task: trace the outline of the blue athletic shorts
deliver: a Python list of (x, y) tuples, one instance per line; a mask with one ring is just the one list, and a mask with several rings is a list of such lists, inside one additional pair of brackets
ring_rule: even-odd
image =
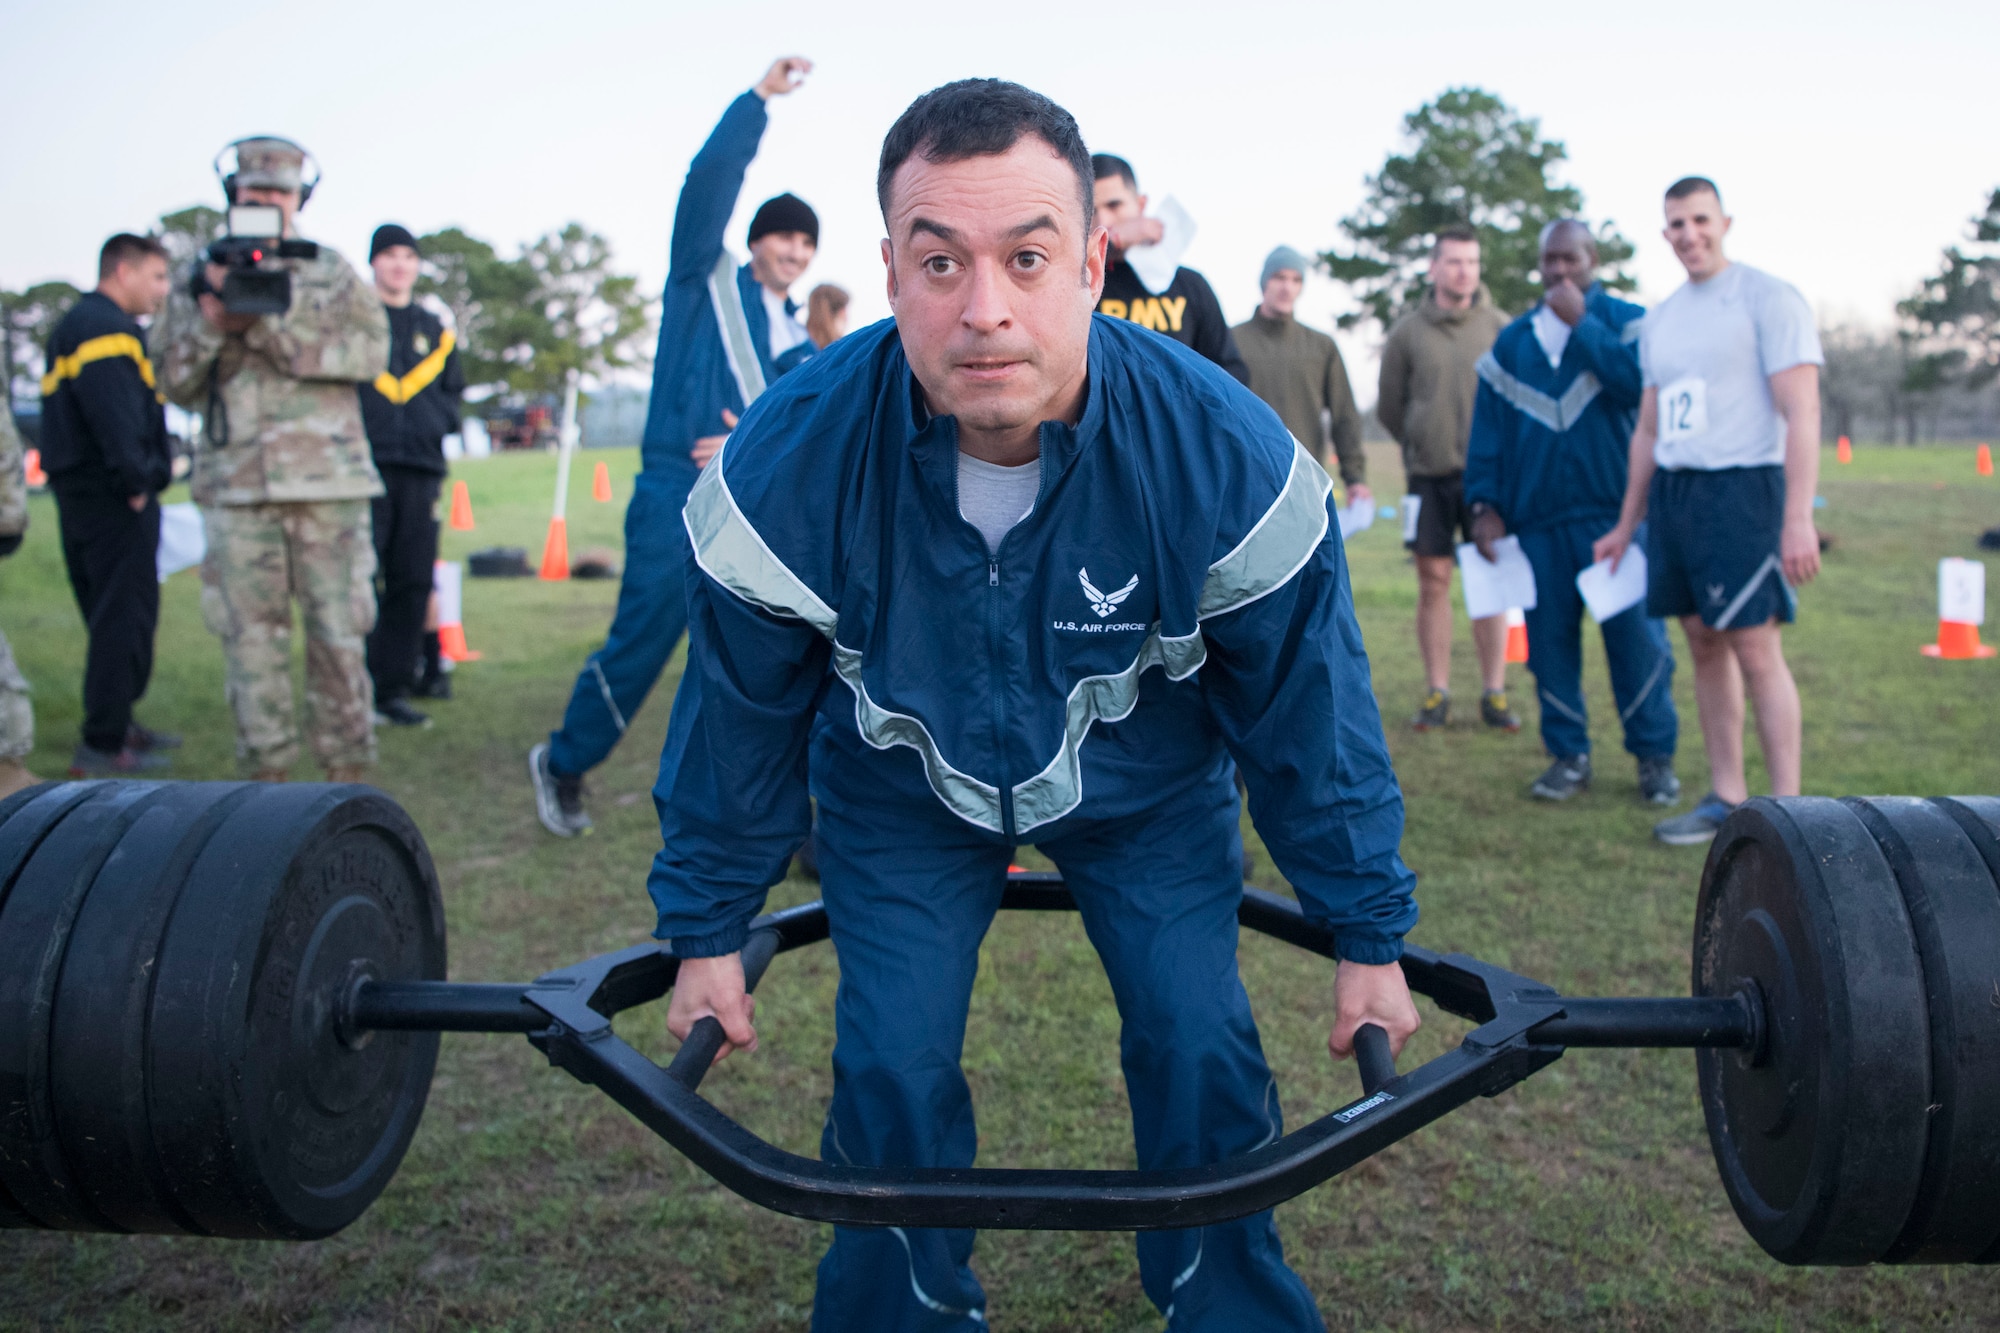
[(1755, 627), (1774, 619), (1787, 624), (1795, 619), (1796, 598), (1784, 577), (1779, 553), (1786, 487), (1781, 465), (1714, 470), (1662, 469), (1655, 474), (1650, 491), (1644, 549), (1648, 563), (1647, 615), (1658, 618), (1697, 615), (1708, 628), (1723, 630)]

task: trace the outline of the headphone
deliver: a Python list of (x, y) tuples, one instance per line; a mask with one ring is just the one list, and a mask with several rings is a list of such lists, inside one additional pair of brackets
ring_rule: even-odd
[[(222, 163), (225, 155), (232, 155), (241, 144), (261, 140), (270, 140), (285, 144), (297, 150), (302, 156), (299, 208), (304, 208), (322, 177), (317, 157), (296, 142), (282, 136), (270, 135), (253, 135), (240, 138), (224, 146), (215, 157), (212, 167), (221, 183), (227, 202), (232, 206), (237, 202), (237, 167), (233, 156), (230, 170), (225, 173)], [(304, 165), (307, 161), (312, 165), (310, 179), (304, 177)]]

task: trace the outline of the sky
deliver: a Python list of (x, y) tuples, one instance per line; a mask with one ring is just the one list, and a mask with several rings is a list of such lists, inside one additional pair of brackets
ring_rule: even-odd
[[(938, 83), (976, 74), (1013, 78), (1051, 96), (1075, 114), (1092, 149), (1130, 158), (1148, 194), (1178, 198), (1199, 225), (1186, 262), (1207, 274), (1232, 321), (1250, 315), (1263, 254), (1281, 241), (1310, 251), (1332, 248), (1412, 110), (1448, 87), (1476, 85), (1498, 94), (1569, 148), (1560, 179), (1581, 188), (1591, 220), (1611, 219), (1637, 246), (1641, 300), (1662, 299), (1682, 277), (1659, 232), (1659, 194), (1685, 173), (1716, 178), (1735, 222), (1730, 253), (1796, 283), (1828, 323), (1882, 324), (2000, 182), (1990, 107), (1993, 52), (2000, 51), (2000, 4), (1785, 4), (1561, 10), (1431, 0), (1414, 6), (1216, 2), (1077, 7), (839, 3), (346, 3), (338, 7), (76, 3), (52, 6), (0, 0), (0, 29), (16, 129), (0, 146), (0, 285), (90, 277), (101, 240), (192, 202), (221, 203), (210, 162), (223, 143), (250, 133), (283, 133), (314, 151), (326, 175), (300, 229), (362, 263), (373, 226), (394, 219), (420, 233), (455, 224), (507, 250), (574, 219), (610, 237), (620, 266), (656, 288), (665, 275), (667, 230), (685, 166), (727, 104), (782, 54), (805, 54), (818, 64), (804, 89), (778, 101), (729, 232), (735, 250), (759, 201), (789, 188), (822, 216), (820, 256), (804, 282), (836, 281), (854, 293), (856, 325), (886, 315), (873, 178), (882, 135), (909, 100)], [(1377, 328), (1340, 334), (1363, 405), (1372, 400)], [(1299, 315), (1322, 328), (1352, 305), (1340, 284), (1314, 275)]]

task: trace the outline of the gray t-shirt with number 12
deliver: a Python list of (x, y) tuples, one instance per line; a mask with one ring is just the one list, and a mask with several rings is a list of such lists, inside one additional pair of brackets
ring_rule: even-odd
[(1812, 310), (1795, 287), (1746, 264), (1731, 263), (1720, 273), (1702, 283), (1688, 282), (1648, 313), (1641, 326), (1640, 357), (1645, 386), (1657, 389), (1658, 433), (1654, 453), (1657, 466), (1668, 469), (1716, 470), (1783, 464), (1786, 426), (1771, 397), (1769, 377), (1802, 364), (1825, 364)]
[(958, 481), (959, 505), (962, 516), (982, 533), (990, 554), (995, 553), (1005, 534), (1031, 511), (1038, 494), (1040, 477), (1040, 458), (1025, 465), (1006, 467), (975, 458), (961, 451), (958, 457)]

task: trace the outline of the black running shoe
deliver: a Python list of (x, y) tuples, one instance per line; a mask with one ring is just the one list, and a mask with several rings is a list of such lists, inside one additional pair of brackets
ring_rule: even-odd
[(558, 774), (548, 766), (549, 745), (545, 740), (532, 748), (528, 757), (530, 776), (535, 795), (538, 817), (546, 829), (556, 836), (565, 838), (590, 833), (594, 824), (582, 806), (583, 776)]
[(1520, 717), (1510, 708), (1507, 693), (1503, 690), (1484, 692), (1481, 699), (1481, 717), (1486, 726), (1512, 733), (1520, 731), (1522, 724)]
[(1592, 775), (1591, 759), (1588, 755), (1558, 757), (1542, 775), (1531, 785), (1530, 795), (1538, 799), (1556, 802), (1565, 801), (1588, 788)]
[(1672, 755), (1642, 757), (1637, 760), (1639, 793), (1642, 800), (1651, 804), (1670, 806), (1677, 804), (1681, 796), (1682, 789), (1680, 781), (1674, 771)]
[(74, 750), (68, 776), (75, 778), (102, 778), (125, 777), (161, 771), (169, 767), (171, 762), (166, 756), (135, 750), (128, 746), (115, 752), (102, 751), (80, 742)]
[(412, 697), (440, 701), (449, 701), (453, 697), (450, 675), (442, 672), (435, 676), (424, 676), (412, 689)]
[(429, 715), (416, 709), (404, 698), (396, 698), (377, 704), (374, 715), (375, 724), (418, 729), (431, 727), (432, 721)]
[(1410, 725), (1415, 731), (1426, 731), (1448, 727), (1450, 712), (1450, 697), (1448, 691), (1433, 689), (1425, 697)]
[(143, 753), (153, 751), (179, 749), (182, 744), (182, 738), (176, 734), (157, 732), (135, 721), (129, 725), (124, 748)]

